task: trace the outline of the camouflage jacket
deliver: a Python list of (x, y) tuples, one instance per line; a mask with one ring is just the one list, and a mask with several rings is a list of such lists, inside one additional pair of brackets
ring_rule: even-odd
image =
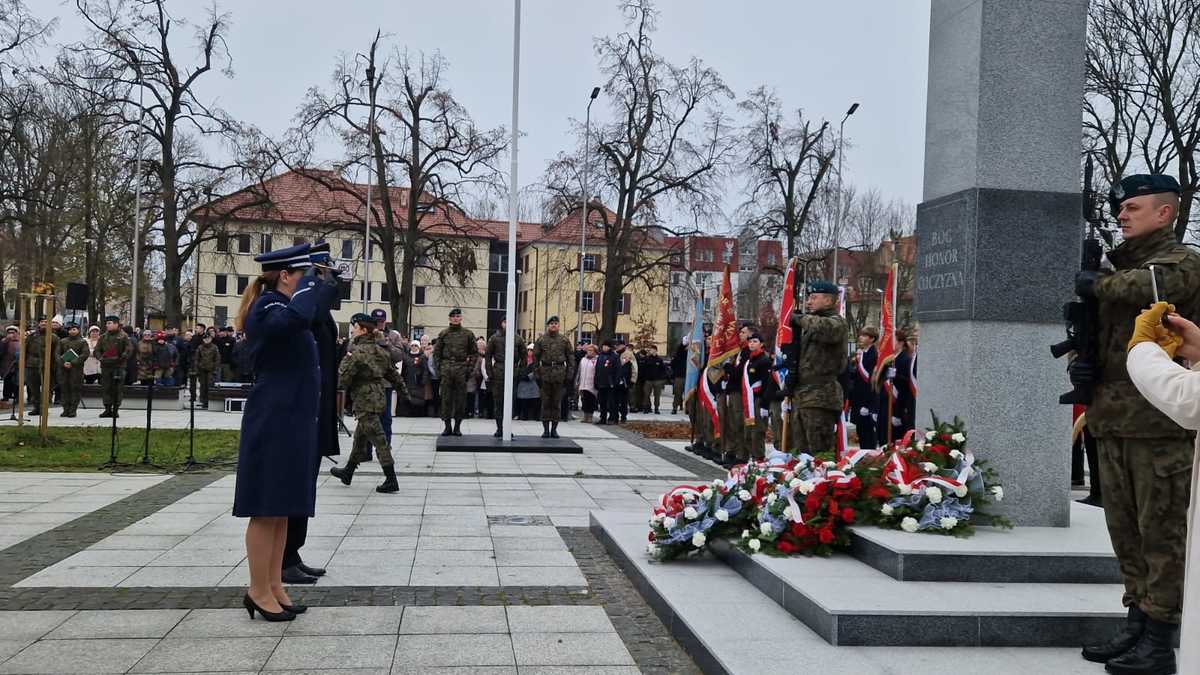
[(93, 352), (93, 356), (100, 360), (102, 366), (114, 367), (112, 366), (125, 367), (132, 352), (133, 345), (127, 334), (121, 330), (114, 333), (106, 331), (101, 335)]
[(219, 349), (215, 344), (211, 342), (207, 344), (201, 343), (197, 348), (195, 356), (193, 360), (194, 370), (208, 372), (213, 372), (219, 369), (221, 363)]
[(571, 381), (573, 377), (574, 367), (574, 353), (569, 341), (560, 334), (552, 334), (546, 333), (539, 337), (534, 344), (533, 362), (538, 380), (545, 383), (560, 384)]
[(1178, 426), (1143, 398), (1131, 382), (1126, 369), (1126, 351), (1136, 317), (1154, 301), (1148, 266), (1154, 264), (1158, 273), (1159, 298), (1175, 305), (1177, 313), (1193, 321), (1200, 320), (1200, 297), (1195, 290), (1200, 287), (1200, 255), (1175, 240), (1173, 229), (1168, 226), (1139, 238), (1127, 240), (1108, 253), (1108, 258), (1117, 271), (1098, 280), (1095, 289), (1099, 304), (1099, 352), (1100, 380), (1087, 413), (1088, 430), (1097, 437), (1189, 437), (1194, 434)]
[[(498, 331), (489, 338), (485, 349), (484, 360), (490, 380), (501, 380), (506, 361), (502, 357), (505, 351), (506, 335), (505, 331)], [(514, 340), (514, 351), (510, 364), (519, 365), (522, 360), (523, 351), (519, 337)]]
[(438, 336), (433, 355), (437, 372), (441, 373), (456, 370), (466, 374), (472, 373), (477, 366), (478, 354), (475, 337), (471, 331), (460, 326), (450, 326), (442, 331)]
[(796, 386), (793, 392), (793, 405), (798, 408), (816, 408), (836, 410), (842, 407), (843, 393), (838, 380), (847, 358), (848, 328), (846, 321), (830, 310), (791, 317), (796, 338), (793, 344), (789, 367), (793, 369)]
[[(45, 335), (44, 331), (36, 331), (28, 336), (25, 341), (25, 363), (27, 369), (39, 369), (42, 367), (45, 351)], [(58, 351), (59, 339), (57, 335), (51, 333), (51, 357), (56, 359)]]
[(157, 354), (157, 344), (152, 341), (140, 340), (136, 347), (137, 379), (149, 379), (153, 377), (157, 366), (158, 355)]
[(339, 386), (348, 391), (353, 401), (355, 415), (378, 414), (384, 411), (387, 405), (385, 394), (385, 380), (390, 383), (403, 399), (407, 399), (408, 395), (405, 383), (394, 366), (388, 349), (379, 345), (372, 337), (364, 335), (353, 338), (353, 349), (347, 353), (339, 365), (338, 374)]
[(59, 341), (56, 351), (56, 363), (60, 366), (68, 362), (63, 358), (69, 350), (73, 350), (76, 355), (75, 360), (71, 362), (71, 368), (82, 371), (84, 361), (89, 355), (88, 345), (85, 338), (79, 336), (74, 338), (68, 337)]

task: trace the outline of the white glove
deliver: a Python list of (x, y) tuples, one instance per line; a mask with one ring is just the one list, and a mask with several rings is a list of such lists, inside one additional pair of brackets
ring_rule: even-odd
[(895, 367), (889, 367), (887, 371), (886, 378), (892, 379), (896, 377), (897, 371)]
[(894, 427), (897, 427), (902, 426), (902, 419), (893, 417), (892, 419), (892, 423)]
[(865, 407), (861, 407), (859, 412), (860, 416), (865, 417), (866, 417), (870, 416), (870, 412), (869, 408)]

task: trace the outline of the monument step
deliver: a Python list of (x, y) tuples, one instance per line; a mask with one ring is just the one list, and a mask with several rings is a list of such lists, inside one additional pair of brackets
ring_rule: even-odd
[(956, 537), (915, 534), (867, 526), (851, 528), (852, 556), (894, 579), (902, 581), (949, 581), (964, 582), (1121, 584), (1119, 567), (1112, 549), (1102, 509), (1072, 502), (1070, 527), (1021, 527), (1011, 530), (1001, 530), (988, 527), (978, 528), (973, 537), (962, 539)]
[[(746, 639), (746, 632), (737, 629), (741, 617), (758, 615), (743, 613), (740, 604), (748, 601), (743, 584), (728, 584), (730, 572), (738, 574), (761, 593), (758, 597), (776, 605), (828, 643), (836, 646), (1075, 647), (1119, 627), (1125, 613), (1120, 604), (1122, 589), (1119, 585), (1085, 584), (931, 582), (901, 582), (845, 554), (826, 558), (750, 556), (723, 542), (713, 542), (713, 550), (730, 567), (723, 569), (706, 559), (663, 564), (651, 563), (646, 555), (646, 516), (594, 510), (591, 514), (591, 530), (626, 567), (637, 586), (680, 642), (702, 654), (719, 653), (723, 640)], [(679, 626), (679, 617), (692, 604), (705, 607), (733, 638), (703, 635), (703, 617), (690, 617)], [(764, 635), (774, 635), (784, 625), (774, 620)], [(714, 612), (714, 606), (739, 602), (738, 609), (722, 607)]]
[(577, 442), (569, 438), (542, 438), (538, 436), (525, 435), (519, 436), (515, 435), (508, 441), (489, 435), (476, 435), (469, 434), (460, 436), (438, 436), (436, 444), (436, 452), (464, 452), (481, 453), (485, 452), (510, 453), (582, 454), (582, 448)]

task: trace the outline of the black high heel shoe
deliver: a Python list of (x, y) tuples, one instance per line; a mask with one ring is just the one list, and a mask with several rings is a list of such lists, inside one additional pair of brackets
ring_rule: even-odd
[(295, 619), (296, 613), (291, 612), (285, 607), (282, 612), (275, 613), (264, 610), (260, 607), (246, 594), (243, 600), (243, 605), (253, 620), (255, 611), (257, 611), (265, 621), (272, 622), (291, 621)]
[(288, 605), (280, 603), (281, 608), (286, 612), (289, 612), (296, 615), (302, 614), (306, 612), (308, 608), (307, 606), (299, 604), (292, 605)]

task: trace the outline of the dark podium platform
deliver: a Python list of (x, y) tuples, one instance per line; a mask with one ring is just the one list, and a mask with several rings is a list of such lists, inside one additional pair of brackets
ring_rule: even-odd
[(582, 448), (573, 440), (565, 438), (549, 439), (538, 436), (513, 436), (511, 441), (507, 442), (490, 435), (465, 435), (461, 436), (439, 436), (436, 445), (436, 452), (480, 452), (527, 453), (582, 454)]

